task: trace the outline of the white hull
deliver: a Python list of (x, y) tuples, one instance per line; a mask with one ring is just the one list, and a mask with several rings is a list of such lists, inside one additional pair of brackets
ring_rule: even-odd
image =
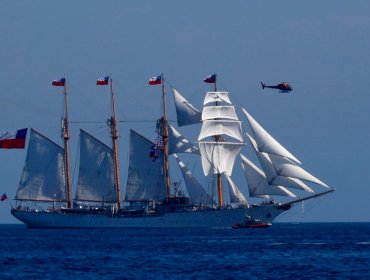
[(245, 217), (246, 209), (231, 209), (233, 210), (210, 211), (182, 212), (172, 213), (168, 213), (162, 216), (121, 217), (114, 217), (103, 214), (73, 213), (47, 212), (35, 212), (13, 211), (13, 215), (18, 219), (23, 222), (29, 227), (56, 228), (110, 228), (157, 227), (226, 227), (242, 221)]
[(17, 210), (13, 209), (12, 213), (16, 218), (24, 223), (30, 228), (126, 228), (183, 227), (230, 227), (235, 224), (242, 223), (247, 216), (269, 223), (285, 210), (277, 209), (277, 205), (272, 204), (270, 205), (247, 208), (227, 209), (211, 211), (178, 212), (172, 213), (167, 213), (162, 216), (121, 217), (114, 217), (103, 214), (77, 213), (47, 212), (41, 212)]

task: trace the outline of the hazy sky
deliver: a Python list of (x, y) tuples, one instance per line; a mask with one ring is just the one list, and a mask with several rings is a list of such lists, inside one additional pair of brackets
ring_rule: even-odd
[[(148, 86), (148, 78), (163, 72), (170, 85), (177, 89), (200, 109), (204, 93), (210, 86), (201, 82), (207, 74), (218, 73), (221, 88), (230, 91), (231, 98), (238, 108), (244, 107), (280, 142), (299, 159), (307, 170), (334, 188), (336, 192), (317, 200), (306, 202), (303, 214), (300, 204), (277, 221), (370, 221), (370, 121), (369, 117), (370, 59), (370, 1), (208, 1), (70, 1), (37, 1), (2, 1), (0, 12), (0, 68), (1, 92), (0, 131), (34, 127), (61, 145), (60, 122), (62, 110), (62, 88), (51, 87), (51, 80), (67, 75), (70, 103), (72, 166), (73, 174), (76, 160), (78, 129), (83, 128), (109, 145), (105, 121), (110, 115), (110, 101), (108, 88), (94, 86), (96, 79), (112, 73), (117, 94), (118, 118), (122, 121), (119, 126), (120, 135), (119, 146), (124, 186), (127, 159), (128, 129), (133, 128), (153, 140), (154, 123), (145, 121), (153, 121), (160, 116), (160, 88)], [(6, 192), (9, 198), (15, 197), (27, 150), (0, 150), (1, 193)], [(260, 87), (260, 80), (269, 83), (289, 81), (295, 90), (291, 94), (285, 95)], [(17, 220), (10, 216), (10, 200), (0, 203), (0, 223), (13, 223)], [(199, 132), (199, 127), (187, 127), (183, 133), (193, 141)], [(169, 118), (175, 120), (172, 98), (169, 94)], [(245, 188), (245, 181), (237, 171), (235, 180)]]

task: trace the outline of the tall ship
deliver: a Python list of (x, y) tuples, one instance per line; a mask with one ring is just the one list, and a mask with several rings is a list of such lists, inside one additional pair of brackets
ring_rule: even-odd
[[(112, 114), (108, 121), (112, 143), (109, 147), (84, 130), (80, 129), (78, 177), (73, 200), (70, 173), (68, 99), (66, 78), (53, 82), (53, 85), (63, 87), (65, 111), (62, 123), (62, 135), (64, 146), (59, 146), (35, 129), (30, 129), (27, 157), (19, 185), (15, 196), (16, 204), (10, 211), (14, 216), (31, 228), (88, 228), (185, 227), (247, 227), (270, 226), (273, 220), (299, 202), (326, 194), (334, 190), (302, 168), (301, 162), (297, 159), (280, 144), (243, 108), (243, 114), (250, 128), (250, 133), (243, 134), (241, 122), (232, 103), (228, 92), (217, 90), (216, 75), (205, 78), (205, 82), (214, 84), (214, 89), (205, 94), (203, 110), (199, 110), (174, 88), (173, 93), (177, 116), (178, 127), (189, 125), (199, 125), (200, 130), (196, 146), (184, 137), (167, 118), (166, 103), (165, 78), (161, 75), (151, 79), (148, 84), (161, 86), (163, 111), (161, 118), (157, 120), (156, 131), (159, 137), (153, 142), (134, 130), (130, 130), (128, 173), (124, 193), (121, 195), (121, 181), (119, 172), (118, 135), (113, 80), (109, 77), (97, 80), (97, 85), (109, 85), (111, 96), (111, 108)], [(200, 183), (186, 165), (180, 154), (192, 154), (200, 160), (204, 176), (212, 182), (211, 190)], [(249, 192), (249, 199), (236, 185), (232, 176), (236, 160), (241, 163), (239, 167), (243, 168)], [(176, 161), (186, 186), (186, 191), (182, 190), (177, 181), (171, 180), (170, 173), (170, 156)], [(245, 146), (251, 146), (259, 162), (260, 168), (241, 153)], [(296, 189), (300, 193), (310, 193), (298, 197), (291, 189)], [(277, 202), (278, 196), (291, 198), (282, 202)], [(259, 203), (252, 203), (251, 198), (262, 201)]]

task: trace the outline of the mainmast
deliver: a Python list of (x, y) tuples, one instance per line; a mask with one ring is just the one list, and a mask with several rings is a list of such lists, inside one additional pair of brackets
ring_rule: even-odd
[(69, 141), (70, 137), (69, 132), (69, 128), (68, 107), (68, 101), (67, 88), (66, 77), (65, 77), (58, 80), (54, 80), (52, 83), (53, 86), (63, 86), (64, 90), (63, 90), (65, 105), (64, 103), (65, 107), (64, 117), (62, 118), (62, 122), (61, 135), (64, 141), (65, 165), (65, 179), (66, 183), (67, 201), (67, 208), (71, 208), (72, 202), (71, 193), (70, 176), (69, 155)]
[(164, 163), (165, 175), (166, 197), (167, 199), (170, 198), (170, 181), (169, 170), (168, 149), (168, 127), (166, 109), (166, 100), (165, 85), (165, 81), (162, 73), (160, 76), (152, 77), (149, 81), (149, 85), (161, 85), (162, 89), (163, 114), (160, 120), (160, 127), (159, 129), (160, 133), (159, 133), (163, 141)]
[(115, 177), (116, 182), (117, 200), (117, 205), (118, 209), (121, 209), (121, 201), (120, 196), (121, 198), (120, 189), (120, 179), (119, 172), (118, 151), (118, 133), (116, 115), (113, 84), (113, 80), (109, 77), (110, 83), (111, 98), (112, 104), (112, 116), (108, 121), (108, 126), (109, 124), (112, 139), (113, 151), (114, 155)]

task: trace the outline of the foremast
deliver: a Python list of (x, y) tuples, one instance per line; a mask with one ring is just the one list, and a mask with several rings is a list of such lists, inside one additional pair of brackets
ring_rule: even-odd
[[(223, 191), (222, 176), (220, 172), (219, 172), (216, 174), (217, 178), (217, 187), (219, 202), (219, 206), (221, 207), (224, 205), (223, 200)], [(214, 91), (217, 92), (217, 77), (215, 73), (214, 76)], [(219, 136), (221, 135), (216, 135), (214, 136), (215, 142), (219, 142), (221, 137)], [(219, 102), (216, 102), (216, 106), (219, 106)]]
[[(241, 127), (241, 123), (236, 114), (235, 109), (228, 96), (228, 92), (218, 91), (216, 81), (216, 73), (205, 78), (204, 82), (214, 84), (214, 91), (207, 92), (203, 104), (204, 105), (201, 118), (202, 126), (198, 139), (204, 174), (206, 177), (212, 172), (217, 178), (217, 187), (219, 207), (223, 207), (224, 203), (223, 198), (223, 194), (222, 175), (231, 176), (236, 156), (244, 145)], [(214, 105), (209, 105), (211, 103)]]
[[(219, 201), (219, 205), (221, 208), (224, 204), (223, 199), (223, 189), (222, 176), (220, 172), (217, 172), (216, 176), (217, 180), (217, 190)], [(214, 92), (217, 92), (217, 76), (218, 75), (214, 74), (213, 75), (205, 79), (204, 81), (208, 83), (213, 83), (214, 87)], [(221, 136), (219, 135), (214, 135), (215, 142), (220, 142), (221, 140)], [(218, 106), (220, 105), (218, 101), (215, 103), (217, 107)]]
[(117, 125), (116, 112), (114, 94), (115, 96), (113, 85), (113, 81), (111, 77), (109, 77), (109, 80), (111, 96), (112, 115), (111, 117), (108, 121), (108, 125), (110, 129), (110, 135), (111, 133), (113, 151), (114, 159), (114, 172), (116, 184), (117, 202), (117, 208), (121, 210), (121, 200), (120, 179), (119, 170), (118, 149), (118, 132)]

